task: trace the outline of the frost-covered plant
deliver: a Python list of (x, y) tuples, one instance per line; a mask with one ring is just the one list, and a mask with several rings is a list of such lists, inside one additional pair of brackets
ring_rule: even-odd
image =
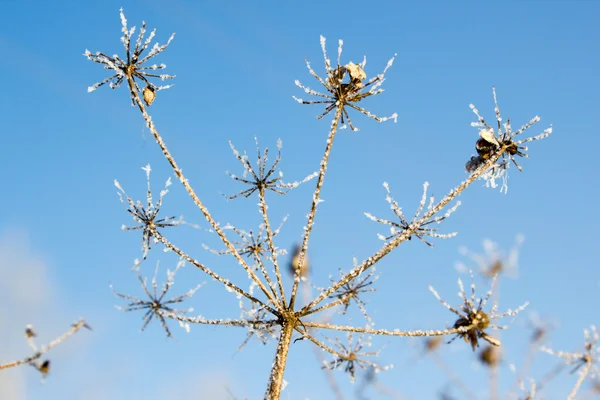
[(574, 367), (571, 372), (578, 372), (579, 377), (568, 397), (569, 400), (574, 399), (584, 380), (588, 377), (592, 379), (600, 377), (600, 348), (599, 346), (600, 336), (593, 324), (589, 329), (584, 329), (584, 349), (582, 352), (572, 353), (561, 351), (556, 351), (548, 347), (543, 346), (541, 350), (559, 358), (563, 359), (565, 363)]
[(491, 324), (492, 320), (515, 315), (524, 309), (528, 304), (528, 302), (514, 310), (510, 310), (501, 314), (497, 314), (498, 307), (496, 303), (489, 312), (485, 312), (484, 309), (492, 293), (495, 280), (485, 297), (476, 298), (475, 289), (475, 284), (471, 273), (472, 281), (470, 298), (467, 297), (462, 280), (459, 277), (458, 282), (460, 290), (459, 295), (463, 299), (463, 303), (457, 309), (453, 307), (441, 298), (432, 286), (429, 287), (430, 290), (439, 301), (449, 310), (459, 316), (454, 324), (454, 328), (465, 327), (464, 331), (457, 334), (451, 341), (458, 337), (464, 338), (465, 342), (469, 343), (474, 351), (479, 345), (478, 338), (483, 339), (493, 346), (500, 346), (501, 342), (497, 339), (487, 334), (485, 330), (489, 328), (494, 329), (503, 329), (507, 328)]
[[(145, 27), (143, 23), (134, 46), (131, 42), (136, 28), (130, 28), (121, 9), (122, 39), (126, 54), (122, 57), (85, 51), (86, 57), (110, 70), (113, 75), (90, 87), (91, 91), (107, 83), (114, 89), (124, 82), (128, 84), (130, 98), (139, 109), (149, 129), (176, 176), (208, 223), (210, 232), (217, 236), (224, 248), (212, 252), (233, 257), (246, 273), (250, 283), (248, 289), (233, 283), (228, 277), (176, 245), (163, 229), (178, 224), (171, 218), (157, 218), (166, 188), (154, 204), (149, 185), (145, 205), (128, 196), (118, 183), (119, 194), (137, 225), (129, 229), (142, 230), (143, 260), (154, 243), (179, 256), (182, 263), (191, 265), (209, 276), (238, 298), (241, 310), (239, 318), (207, 319), (201, 315), (191, 316), (182, 310), (169, 308), (170, 304), (179, 303), (194, 294), (196, 288), (180, 296), (165, 301), (166, 293), (173, 284), (174, 274), (169, 274), (167, 282), (159, 292), (155, 277), (150, 290), (140, 271), (142, 261), (136, 261), (136, 269), (148, 301), (124, 294), (116, 294), (129, 301), (125, 311), (144, 311), (144, 327), (153, 319), (158, 319), (169, 336), (168, 319), (175, 320), (187, 328), (189, 324), (211, 324), (242, 327), (248, 331), (247, 339), (256, 336), (263, 341), (275, 336), (278, 342), (274, 361), (267, 385), (265, 399), (280, 399), (288, 353), (293, 339), (309, 341), (332, 356), (332, 360), (323, 362), (325, 369), (342, 369), (353, 377), (357, 367), (366, 368), (371, 372), (386, 369), (371, 360), (379, 351), (363, 351), (364, 345), (370, 345), (372, 336), (426, 337), (430, 339), (447, 335), (462, 337), (475, 349), (480, 338), (496, 346), (501, 343), (486, 332), (492, 319), (515, 314), (522, 308), (496, 315), (497, 303), (488, 311), (483, 311), (492, 291), (482, 299), (476, 299), (474, 291), (468, 299), (460, 281), (463, 304), (457, 309), (442, 301), (459, 318), (451, 329), (429, 330), (375, 329), (373, 319), (368, 315), (363, 296), (373, 291), (375, 265), (403, 243), (415, 237), (432, 246), (428, 240), (449, 238), (455, 234), (438, 233), (437, 226), (447, 219), (459, 204), (446, 207), (474, 181), (481, 177), (494, 187), (495, 180), (505, 175), (509, 159), (513, 161), (515, 156), (525, 156), (523, 143), (549, 136), (551, 127), (538, 136), (517, 141), (515, 137), (538, 121), (538, 116), (513, 134), (509, 121), (501, 128), (501, 116), (496, 102), (496, 117), (500, 129), (496, 135), (475, 110), (481, 137), (476, 146), (479, 155), (471, 160), (467, 167), (469, 176), (437, 201), (431, 196), (427, 202), (427, 182), (415, 216), (408, 221), (398, 202), (392, 198), (386, 183), (387, 201), (398, 220), (389, 220), (367, 215), (372, 220), (390, 226), (390, 235), (379, 235), (385, 241), (378, 250), (362, 261), (353, 264), (327, 287), (318, 288), (316, 297), (306, 292), (302, 304), (298, 300), (300, 283), (309, 278), (307, 253), (325, 178), (337, 132), (347, 123), (352, 130), (357, 130), (348, 113), (354, 110), (378, 122), (397, 119), (397, 114), (381, 118), (361, 106), (368, 98), (382, 93), (386, 74), (395, 59), (389, 61), (381, 73), (369, 76), (366, 70), (366, 58), (359, 64), (341, 62), (342, 40), (338, 45), (337, 64), (333, 66), (327, 55), (325, 38), (321, 37), (325, 68), (325, 76), (318, 75), (307, 60), (308, 72), (325, 88), (326, 93), (318, 92), (296, 81), (296, 85), (306, 93), (319, 99), (307, 101), (294, 97), (300, 104), (325, 104), (325, 110), (318, 118), (333, 114), (323, 154), (316, 172), (297, 182), (285, 183), (278, 168), (281, 158), (281, 140), (277, 144), (277, 156), (272, 164), (268, 165), (268, 149), (258, 150), (256, 164), (230, 144), (235, 157), (245, 169), (241, 176), (229, 174), (232, 179), (244, 185), (243, 189), (228, 199), (256, 197), (261, 221), (259, 228), (247, 231), (217, 222), (192, 187), (162, 138), (148, 112), (158, 90), (165, 89), (150, 82), (149, 78), (170, 79), (174, 76), (149, 72), (165, 68), (164, 64), (147, 66), (143, 63), (165, 50), (174, 36), (163, 46), (156, 44), (143, 56), (154, 36), (154, 31), (144, 40)], [(290, 288), (285, 286), (282, 276), (281, 247), (274, 242), (281, 227), (272, 228), (266, 194), (284, 194), (314, 177), (316, 181), (301, 241), (295, 249), (289, 269), (294, 279)], [(363, 325), (338, 325), (329, 322), (327, 310), (346, 311), (354, 303), (366, 317)], [(226, 232), (232, 230), (239, 239), (231, 239)], [(336, 336), (331, 338), (322, 334), (327, 331)], [(141, 90), (138, 81), (147, 85)]]
[(42, 359), (51, 349), (63, 342), (82, 328), (92, 329), (90, 327), (82, 318), (76, 322), (72, 324), (70, 328), (64, 333), (50, 342), (49, 344), (39, 347), (35, 344), (35, 340), (37, 334), (32, 325), (29, 325), (25, 328), (24, 335), (28, 345), (33, 350), (33, 354), (22, 359), (10, 362), (0, 363), (0, 371), (3, 370), (16, 367), (23, 365), (30, 365), (42, 374), (42, 380), (50, 373), (51, 362), (49, 358)]

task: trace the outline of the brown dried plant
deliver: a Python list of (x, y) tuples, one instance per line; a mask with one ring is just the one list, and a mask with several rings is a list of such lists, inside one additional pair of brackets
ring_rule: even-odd
[(71, 325), (70, 329), (50, 342), (49, 344), (38, 347), (35, 343), (35, 339), (37, 335), (31, 324), (25, 328), (24, 335), (28, 345), (33, 350), (33, 354), (22, 359), (10, 362), (0, 363), (0, 370), (3, 370), (16, 367), (23, 365), (30, 365), (42, 374), (42, 380), (50, 373), (51, 360), (47, 358), (41, 359), (52, 349), (63, 342), (82, 328), (86, 328), (91, 330), (90, 326), (82, 319)]
[[(433, 197), (427, 198), (427, 182), (415, 216), (410, 220), (405, 217), (398, 202), (393, 199), (386, 184), (386, 199), (397, 219), (393, 221), (367, 215), (371, 220), (390, 226), (390, 234), (379, 236), (385, 241), (378, 250), (362, 261), (350, 266), (346, 272), (299, 305), (298, 293), (301, 282), (308, 280), (313, 272), (309, 271), (307, 253), (324, 182), (337, 132), (347, 123), (352, 130), (357, 130), (348, 113), (354, 110), (378, 122), (397, 119), (397, 114), (381, 118), (361, 106), (371, 97), (382, 94), (385, 75), (395, 60), (393, 56), (381, 73), (368, 77), (365, 58), (360, 64), (341, 62), (342, 40), (338, 45), (337, 64), (333, 67), (327, 55), (325, 37), (320, 39), (325, 63), (325, 75), (320, 77), (306, 61), (309, 72), (325, 89), (327, 93), (320, 93), (296, 81), (297, 86), (318, 100), (295, 99), (302, 104), (325, 104), (325, 110), (317, 118), (333, 115), (318, 171), (297, 182), (284, 183), (279, 168), (281, 157), (281, 140), (277, 144), (278, 151), (274, 162), (268, 165), (268, 150), (257, 149), (257, 164), (253, 164), (246, 153), (241, 153), (231, 144), (232, 151), (244, 170), (241, 176), (229, 174), (233, 180), (246, 186), (228, 199), (256, 197), (262, 221), (258, 229), (245, 231), (229, 225), (221, 226), (199, 197), (165, 143), (146, 107), (155, 102), (157, 90), (166, 89), (152, 84), (151, 79), (171, 79), (175, 76), (149, 72), (166, 68), (164, 64), (145, 66), (146, 62), (166, 50), (173, 37), (164, 45), (155, 44), (147, 54), (143, 55), (153, 38), (154, 31), (145, 39), (145, 22), (133, 44), (134, 28), (130, 28), (121, 9), (121, 22), (126, 56), (108, 56), (101, 52), (84, 52), (87, 58), (111, 71), (111, 76), (90, 87), (91, 91), (109, 82), (112, 89), (127, 81), (130, 96), (177, 178), (209, 225), (209, 232), (217, 236), (224, 248), (213, 252), (234, 258), (247, 275), (250, 284), (248, 290), (234, 283), (220, 271), (202, 261), (202, 255), (194, 256), (174, 243), (168, 233), (179, 222), (170, 217), (158, 218), (167, 188), (161, 192), (158, 202), (154, 203), (149, 185), (145, 205), (128, 196), (118, 182), (119, 195), (137, 225), (126, 230), (136, 229), (142, 231), (142, 255), (144, 260), (152, 245), (159, 245), (178, 256), (182, 263), (191, 265), (213, 279), (238, 298), (241, 310), (239, 318), (207, 319), (201, 315), (191, 316), (186, 312), (170, 308), (169, 304), (180, 303), (195, 293), (194, 289), (181, 296), (164, 301), (165, 295), (173, 283), (174, 273), (170, 275), (160, 294), (154, 277), (151, 290), (140, 272), (141, 262), (136, 262), (136, 269), (148, 301), (124, 294), (116, 294), (128, 301), (125, 311), (144, 311), (144, 327), (153, 319), (158, 319), (169, 336), (168, 320), (174, 320), (186, 327), (190, 324), (209, 324), (241, 327), (247, 330), (248, 338), (256, 336), (265, 341), (272, 337), (277, 339), (276, 353), (264, 398), (272, 400), (279, 399), (290, 346), (296, 340), (306, 340), (330, 354), (332, 359), (324, 364), (325, 369), (341, 369), (353, 377), (358, 367), (376, 371), (387, 369), (374, 361), (379, 351), (362, 351), (374, 336), (426, 337), (430, 339), (448, 335), (463, 338), (474, 350), (482, 339), (497, 347), (501, 342), (488, 334), (489, 328), (502, 328), (491, 324), (494, 319), (517, 314), (524, 306), (498, 315), (498, 304), (485, 311), (491, 290), (482, 298), (475, 299), (475, 285), (469, 298), (459, 280), (464, 303), (455, 308), (436, 296), (458, 319), (450, 329), (429, 330), (374, 329), (372, 319), (367, 313), (363, 296), (371, 292), (375, 265), (403, 243), (415, 237), (431, 246), (430, 239), (445, 239), (455, 235), (438, 233), (437, 226), (447, 219), (458, 205), (446, 207), (479, 177), (492, 186), (504, 175), (508, 166), (507, 159), (525, 155), (523, 143), (549, 136), (551, 127), (538, 136), (516, 141), (515, 137), (540, 120), (537, 116), (514, 133), (508, 122), (502, 131), (499, 107), (495, 107), (499, 131), (496, 136), (474, 108), (478, 120), (475, 124), (483, 127), (481, 135), (487, 142), (477, 144), (476, 149), (487, 146), (468, 166), (469, 176), (436, 202)], [(316, 180), (302, 237), (288, 266), (294, 281), (289, 288), (284, 283), (280, 256), (285, 254), (275, 242), (279, 230), (272, 227), (266, 196), (285, 193), (312, 178)], [(338, 325), (327, 322), (316, 322), (312, 317), (327, 310), (346, 310), (355, 303), (366, 318), (365, 325)], [(241, 240), (233, 240), (225, 233), (231, 229)], [(146, 85), (141, 91), (138, 81)], [(324, 336), (326, 331), (337, 337)]]

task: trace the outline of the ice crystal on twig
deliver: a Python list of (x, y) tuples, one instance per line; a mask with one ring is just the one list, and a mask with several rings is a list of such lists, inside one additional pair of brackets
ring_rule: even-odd
[(471, 123), (471, 126), (478, 128), (480, 137), (476, 143), (476, 149), (479, 156), (472, 156), (465, 166), (468, 172), (473, 172), (499, 151), (504, 150), (500, 160), (493, 165), (490, 169), (479, 177), (486, 181), (486, 185), (492, 187), (497, 187), (496, 180), (502, 177), (503, 181), (501, 191), (507, 191), (507, 179), (506, 172), (510, 164), (509, 159), (522, 172), (521, 166), (516, 161), (515, 156), (526, 157), (530, 156), (525, 152), (529, 149), (524, 144), (535, 140), (539, 140), (549, 136), (552, 131), (552, 127), (547, 128), (544, 132), (539, 135), (520, 140), (515, 140), (516, 137), (533, 125), (541, 120), (537, 115), (515, 132), (513, 132), (509, 117), (503, 124), (498, 103), (495, 88), (493, 88), (493, 94), (495, 106), (495, 114), (497, 122), (497, 133), (493, 128), (488, 125), (472, 103), (470, 107), (477, 117), (479, 121)]
[[(260, 263), (261, 259), (272, 260), (271, 252), (268, 241), (268, 238), (265, 233), (265, 225), (260, 223), (258, 232), (256, 233), (252, 230), (246, 231), (230, 225), (223, 226), (223, 230), (229, 229), (234, 231), (239, 236), (240, 240), (232, 240), (231, 242), (235, 247), (235, 249), (240, 255), (245, 256), (254, 260), (256, 264)], [(228, 255), (233, 254), (231, 250), (222, 250), (220, 251), (211, 249), (204, 245), (202, 246), (216, 255)], [(287, 217), (285, 217), (278, 228), (273, 231), (273, 238), (279, 234), (281, 228), (287, 219)], [(276, 248), (275, 250), (278, 255), (285, 255), (288, 250)]]
[[(369, 213), (364, 213), (368, 218), (376, 222), (390, 226), (390, 235), (386, 236), (382, 235), (378, 235), (381, 240), (388, 241), (397, 237), (404, 233), (404, 231), (415, 228), (413, 232), (408, 238), (410, 240), (413, 235), (432, 248), (433, 244), (424, 239), (425, 236), (444, 239), (456, 236), (457, 232), (446, 234), (437, 233), (438, 227), (428, 227), (432, 224), (439, 224), (453, 213), (461, 203), (459, 201), (442, 216), (432, 217), (422, 223), (420, 223), (418, 227), (414, 228), (414, 224), (418, 223), (419, 217), (425, 206), (427, 198), (427, 193), (428, 183), (423, 184), (423, 194), (418, 208), (413, 218), (409, 223), (405, 217), (402, 208), (398, 205), (397, 201), (392, 198), (388, 183), (385, 181), (383, 185), (387, 193), (386, 200), (389, 204), (391, 209), (400, 221), (398, 222), (377, 218)], [(427, 211), (430, 211), (434, 205), (434, 197), (430, 196)]]
[[(258, 171), (255, 170), (246, 153), (242, 154), (234, 147), (230, 140), (229, 144), (235, 156), (242, 164), (244, 168), (243, 176), (239, 177), (233, 174), (226, 172), (232, 179), (251, 186), (249, 188), (229, 197), (230, 200), (242, 196), (247, 198), (257, 191), (262, 192), (269, 190), (279, 194), (285, 194), (290, 190), (315, 177), (316, 173), (310, 175), (298, 182), (286, 183), (282, 181), (283, 176), (283, 172), (279, 170), (278, 174), (274, 175), (278, 165), (281, 160), (281, 155), (282, 141), (278, 140), (277, 147), (278, 151), (277, 156), (272, 166), (269, 169), (267, 165), (268, 155), (268, 148), (265, 149), (262, 155), (258, 145), (258, 140), (255, 138), (257, 149), (257, 161)], [(247, 179), (249, 173), (251, 178)]]
[(145, 330), (153, 318), (157, 318), (160, 322), (168, 338), (173, 336), (167, 324), (162, 312), (178, 315), (182, 315), (192, 311), (192, 309), (184, 310), (172, 308), (171, 305), (183, 302), (184, 300), (193, 296), (194, 294), (202, 285), (197, 286), (186, 293), (169, 299), (164, 298), (174, 283), (174, 278), (179, 269), (185, 264), (185, 261), (180, 261), (177, 265), (174, 271), (167, 270), (167, 282), (163, 284), (162, 289), (159, 293), (157, 279), (158, 263), (151, 283), (151, 289), (148, 285), (147, 278), (142, 277), (138, 269), (137, 276), (148, 299), (141, 299), (125, 294), (118, 293), (111, 287), (116, 296), (126, 300), (129, 303), (122, 309), (126, 312), (142, 310), (147, 312), (143, 315), (144, 323), (141, 330)]
[[(121, 201), (126, 207), (128, 212), (132, 215), (134, 221), (142, 225), (130, 227), (122, 226), (122, 230), (142, 230), (142, 240), (143, 258), (145, 259), (151, 247), (151, 238), (153, 238), (153, 232), (155, 229), (178, 225), (180, 221), (173, 219), (176, 217), (168, 217), (157, 219), (162, 203), (163, 198), (168, 192), (168, 188), (171, 184), (171, 180), (169, 177), (165, 183), (165, 187), (160, 193), (159, 200), (154, 204), (150, 184), (150, 164), (142, 168), (146, 172), (147, 178), (147, 197), (145, 207), (139, 200), (135, 202), (129, 197), (116, 179), (114, 181), (115, 186), (119, 189), (118, 195)], [(154, 241), (156, 244), (156, 237)]]
[(343, 369), (345, 373), (349, 374), (350, 379), (353, 383), (355, 380), (356, 368), (357, 366), (364, 370), (369, 368), (373, 368), (377, 371), (386, 370), (392, 366), (382, 366), (366, 359), (369, 357), (378, 357), (381, 351), (363, 351), (364, 347), (371, 347), (371, 336), (365, 337), (365, 333), (361, 334), (355, 341), (353, 332), (347, 332), (347, 344), (343, 343), (338, 337), (331, 339), (327, 338), (333, 345), (338, 354), (333, 354), (333, 360), (328, 362), (324, 360), (322, 368), (332, 370), (339, 369)]
[[(174, 37), (174, 32), (165, 44), (161, 46), (156, 42), (146, 56), (142, 56), (144, 52), (150, 44), (155, 35), (155, 29), (144, 39), (146, 31), (146, 25), (143, 21), (134, 47), (132, 47), (132, 38), (136, 28), (129, 29), (122, 9), (120, 9), (123, 36), (120, 38), (125, 48), (126, 57), (122, 58), (117, 55), (109, 56), (101, 52), (92, 53), (87, 49), (84, 54), (89, 60), (104, 65), (104, 69), (111, 70), (115, 74), (87, 88), (89, 93), (106, 84), (107, 82), (112, 89), (119, 87), (124, 80), (131, 79), (134, 83), (137, 93), (140, 94), (137, 78), (145, 83), (143, 94), (144, 99), (147, 105), (150, 105), (154, 100), (157, 91), (168, 88), (172, 85), (158, 86), (149, 81), (149, 78), (157, 78), (163, 80), (168, 79), (172, 79), (176, 76), (156, 73), (156, 71), (163, 70), (167, 66), (164, 64), (158, 64), (143, 66), (146, 62), (166, 49)], [(133, 93), (131, 93), (132, 104), (135, 104), (135, 98)]]
[(312, 68), (310, 62), (305, 60), (310, 74), (318, 80), (325, 88), (329, 94), (324, 94), (311, 89), (296, 80), (295, 84), (307, 93), (324, 99), (306, 101), (293, 96), (295, 100), (302, 104), (326, 104), (325, 111), (316, 118), (320, 119), (336, 108), (342, 108), (341, 115), (342, 123), (348, 122), (351, 129), (357, 131), (348, 114), (346, 105), (379, 122), (383, 122), (392, 119), (396, 122), (397, 114), (395, 113), (389, 117), (378, 117), (356, 104), (364, 98), (382, 93), (384, 91), (381, 86), (385, 80), (384, 75), (394, 62), (395, 55), (388, 62), (382, 73), (375, 76), (366, 81), (367, 76), (364, 70), (366, 63), (366, 56), (360, 64), (350, 62), (344, 66), (340, 64), (343, 41), (339, 39), (337, 66), (333, 69), (326, 53), (326, 39), (321, 35), (320, 40), (325, 62), (326, 78), (322, 79)]
[(469, 343), (474, 351), (479, 344), (478, 339), (483, 339), (493, 346), (500, 346), (501, 342), (497, 339), (489, 335), (484, 331), (487, 329), (505, 329), (507, 326), (499, 326), (490, 324), (492, 320), (515, 315), (524, 309), (528, 304), (528, 302), (514, 310), (509, 310), (506, 312), (497, 314), (498, 307), (495, 303), (489, 312), (483, 311), (493, 291), (496, 278), (495, 276), (490, 289), (484, 297), (476, 299), (475, 286), (471, 270), (471, 294), (470, 298), (467, 297), (462, 280), (459, 277), (458, 282), (460, 290), (459, 295), (463, 300), (463, 304), (459, 305), (458, 310), (442, 299), (432, 286), (428, 286), (430, 290), (439, 301), (449, 310), (459, 316), (452, 328), (466, 328), (466, 332), (458, 333), (450, 342), (454, 341), (458, 337), (464, 338), (465, 342)]

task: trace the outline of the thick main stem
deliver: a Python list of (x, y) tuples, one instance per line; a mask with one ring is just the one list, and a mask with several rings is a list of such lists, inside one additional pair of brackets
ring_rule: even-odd
[(280, 336), (275, 357), (270, 375), (268, 388), (265, 394), (265, 400), (279, 400), (282, 388), (283, 380), (291, 338), (294, 330), (294, 323), (286, 321), (282, 325)]

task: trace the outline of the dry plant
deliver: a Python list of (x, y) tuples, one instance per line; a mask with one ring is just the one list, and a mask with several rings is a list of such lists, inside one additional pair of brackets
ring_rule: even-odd
[[(598, 382), (600, 374), (600, 353), (598, 349), (599, 336), (594, 326), (584, 330), (584, 351), (571, 353), (553, 350), (545, 345), (551, 332), (556, 328), (553, 323), (539, 317), (536, 313), (532, 313), (530, 318), (525, 325), (530, 331), (530, 335), (522, 335), (526, 340), (527, 350), (520, 361), (506, 359), (497, 337), (478, 335), (476, 330), (456, 335), (472, 345), (474, 351), (479, 338), (484, 340), (488, 343), (474, 353), (474, 359), (489, 375), (489, 399), (519, 399), (523, 400), (544, 399), (550, 393), (555, 398), (557, 392), (548, 390), (549, 383), (555, 380), (571, 365), (571, 374), (578, 372), (578, 376), (569, 393), (564, 395), (569, 399), (582, 398), (590, 398), (600, 392)], [(488, 292), (482, 302), (482, 307), (490, 296), (498, 297), (500, 278), (517, 276), (518, 249), (523, 240), (523, 236), (519, 235), (513, 248), (506, 254), (499, 247), (497, 243), (487, 240), (483, 241), (484, 254), (471, 252), (465, 248), (460, 249), (461, 254), (471, 259), (469, 263), (457, 262), (457, 269), (462, 272), (469, 272), (472, 280), (474, 270), (482, 280), (491, 280), (495, 290)], [(458, 399), (451, 393), (456, 390), (462, 394), (460, 398), (473, 399), (479, 398), (473, 392), (473, 384), (466, 383), (475, 379), (471, 370), (463, 380), (459, 371), (447, 365), (441, 352), (442, 338), (424, 338), (420, 352), (408, 362), (413, 365), (417, 359), (428, 357), (447, 375), (448, 383), (440, 392), (440, 399)], [(473, 302), (466, 297), (463, 282), (459, 279), (460, 295), (465, 303), (457, 310), (440, 299), (444, 305), (457, 315), (464, 315), (455, 323), (459, 325), (466, 314), (483, 326), (488, 326), (491, 316), (472, 307)], [(562, 359), (537, 377), (531, 377), (539, 372), (532, 371), (533, 364), (545, 352)], [(499, 368), (506, 365), (514, 375), (513, 384), (501, 390), (499, 383)], [(583, 383), (587, 378), (589, 385), (587, 392), (580, 393)], [(522, 310), (524, 306), (509, 312), (512, 316)], [(514, 361), (519, 361), (518, 367)], [(507, 327), (497, 327), (503, 329)]]
[[(124, 56), (85, 51), (85, 57), (110, 71), (110, 76), (88, 88), (89, 93), (106, 84), (115, 89), (126, 81), (131, 100), (139, 110), (148, 128), (179, 181), (224, 247), (214, 253), (233, 257), (248, 276), (249, 288), (234, 283), (226, 276), (173, 242), (168, 233), (182, 221), (160, 215), (171, 179), (156, 200), (150, 187), (150, 166), (145, 167), (148, 183), (145, 202), (134, 200), (115, 179), (119, 195), (136, 225), (122, 229), (142, 231), (142, 259), (136, 261), (135, 268), (147, 299), (116, 293), (127, 302), (125, 311), (141, 310), (144, 314), (144, 329), (153, 318), (159, 320), (167, 335), (171, 336), (168, 320), (174, 320), (187, 329), (192, 324), (235, 326), (248, 330), (247, 339), (255, 336), (264, 341), (276, 338), (277, 347), (264, 398), (272, 400), (280, 399), (290, 344), (297, 340), (308, 340), (331, 356), (322, 365), (325, 370), (343, 370), (354, 380), (357, 369), (365, 369), (371, 373), (389, 368), (375, 362), (380, 350), (367, 350), (374, 336), (426, 337), (431, 341), (447, 335), (462, 339), (475, 351), (482, 340), (491, 346), (498, 347), (502, 342), (489, 331), (504, 327), (493, 324), (496, 319), (517, 315), (526, 305), (502, 313), (492, 296), (494, 285), (481, 297), (472, 283), (469, 295), (459, 279), (462, 304), (454, 306), (442, 299), (432, 287), (432, 292), (449, 311), (456, 315), (453, 327), (434, 330), (373, 329), (373, 320), (367, 313), (363, 296), (373, 290), (375, 265), (405, 241), (415, 238), (432, 247), (432, 239), (446, 239), (456, 234), (438, 232), (440, 224), (448, 218), (460, 204), (451, 202), (476, 180), (483, 179), (488, 186), (496, 187), (501, 179), (501, 191), (507, 191), (506, 178), (511, 162), (520, 170), (516, 157), (528, 157), (526, 143), (547, 137), (552, 131), (551, 126), (535, 136), (522, 139), (521, 135), (540, 120), (537, 115), (514, 132), (510, 121), (502, 119), (494, 88), (493, 97), (497, 129), (492, 128), (471, 104), (477, 120), (471, 125), (478, 129), (480, 138), (475, 143), (476, 154), (466, 164), (468, 176), (438, 201), (427, 194), (428, 183), (424, 184), (421, 198), (412, 217), (407, 216), (384, 182), (385, 196), (393, 214), (388, 219), (364, 213), (369, 219), (389, 227), (389, 233), (380, 235), (383, 244), (375, 253), (351, 266), (325, 288), (317, 288), (317, 295), (299, 301), (300, 283), (310, 279), (307, 254), (331, 153), (338, 131), (348, 126), (353, 130), (358, 130), (349, 114), (356, 111), (378, 122), (396, 120), (397, 114), (381, 118), (362, 107), (367, 98), (381, 94), (387, 71), (393, 65), (394, 55), (380, 74), (366, 74), (366, 58), (360, 63), (341, 63), (342, 41), (338, 44), (336, 65), (332, 65), (326, 51), (326, 39), (321, 37), (325, 68), (324, 76), (317, 74), (307, 59), (306, 64), (310, 75), (323, 87), (321, 93), (296, 80), (296, 85), (315, 100), (293, 99), (302, 104), (317, 104), (326, 107), (317, 118), (332, 117), (318, 171), (297, 182), (284, 182), (282, 173), (278, 168), (281, 157), (281, 140), (277, 144), (278, 153), (273, 163), (269, 163), (268, 149), (261, 150), (257, 144), (257, 164), (230, 144), (235, 157), (243, 167), (243, 175), (228, 174), (244, 187), (228, 199), (256, 197), (262, 221), (258, 229), (246, 230), (218, 223), (199, 197), (167, 146), (148, 110), (161, 91), (170, 87), (153, 84), (152, 79), (167, 80), (175, 77), (161, 72), (167, 67), (163, 64), (148, 65), (150, 60), (166, 50), (174, 35), (163, 45), (151, 45), (155, 31), (146, 36), (145, 22), (135, 38), (136, 27), (130, 28), (121, 9), (122, 41), (125, 48)], [(193, 295), (198, 287), (174, 298), (168, 295), (176, 273), (183, 264), (191, 265), (217, 282), (239, 299), (241, 314), (236, 318), (208, 319), (201, 315), (190, 315), (191, 311), (172, 308), (175, 303), (181, 303)], [(282, 194), (316, 178), (301, 242), (295, 248), (291, 264), (283, 265), (280, 256), (286, 253), (275, 242), (281, 226), (274, 229), (267, 204), (267, 195)], [(168, 273), (167, 282), (159, 289), (155, 273), (150, 287), (142, 275), (141, 267), (150, 250), (157, 246), (176, 254), (181, 260), (176, 270)], [(366, 318), (363, 325), (339, 325), (315, 318), (335, 310), (342, 312), (355, 305)], [(294, 278), (291, 287), (285, 285), (282, 275), (290, 271)], [(488, 363), (497, 363), (496, 355), (490, 352), (485, 358)], [(593, 365), (586, 361), (583, 368), (586, 377)]]
[(33, 367), (41, 373), (43, 379), (47, 376), (50, 371), (51, 362), (49, 358), (42, 359), (51, 349), (60, 344), (84, 327), (91, 330), (90, 326), (82, 319), (71, 325), (70, 329), (50, 342), (49, 344), (38, 347), (35, 343), (35, 339), (37, 335), (31, 324), (27, 326), (24, 332), (24, 335), (28, 345), (33, 350), (33, 354), (20, 360), (4, 363), (0, 363), (0, 370), (17, 367), (23, 365), (29, 365)]

